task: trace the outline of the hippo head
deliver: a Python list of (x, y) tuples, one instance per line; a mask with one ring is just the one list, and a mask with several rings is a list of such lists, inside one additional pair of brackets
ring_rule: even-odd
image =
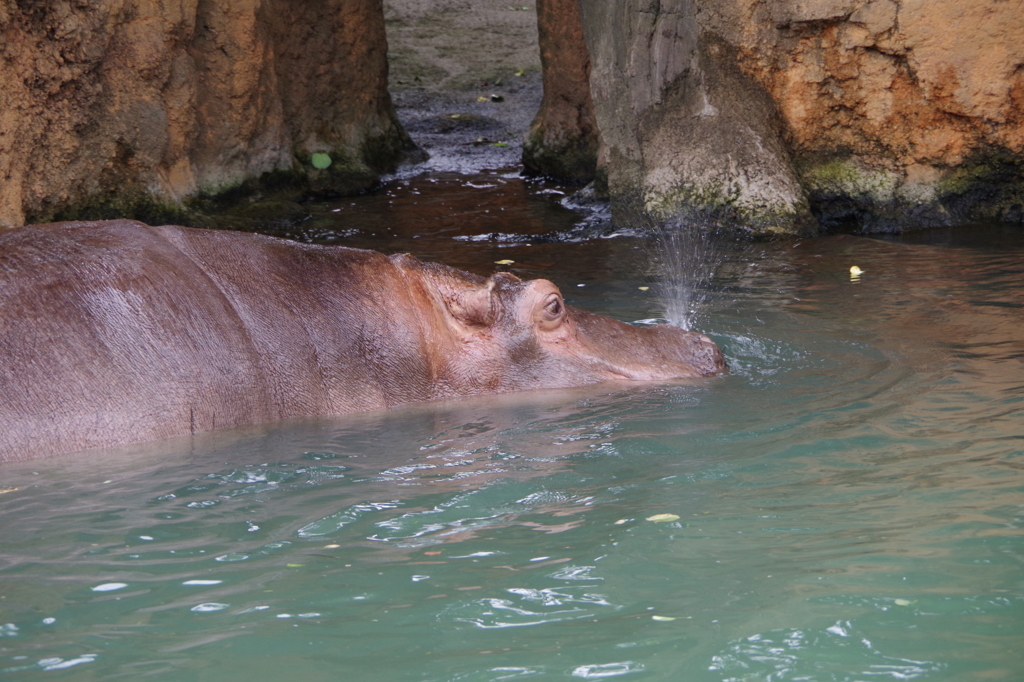
[(612, 380), (632, 380), (643, 381), (681, 379), (714, 375), (727, 371), (723, 355), (711, 339), (703, 335), (667, 325), (638, 327), (566, 305), (558, 288), (551, 282), (543, 279), (524, 281), (508, 273), (498, 273), (486, 279), (450, 268), (417, 262), (445, 322), (458, 348), (448, 362), (449, 381), (472, 390), (507, 391), (534, 388), (564, 388)]

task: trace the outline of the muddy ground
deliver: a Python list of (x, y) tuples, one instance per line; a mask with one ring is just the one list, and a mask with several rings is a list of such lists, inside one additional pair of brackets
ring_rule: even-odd
[(507, 168), (520, 166), (522, 139), (539, 107), (542, 92), (535, 6), (531, 3), (490, 0), (384, 0), (389, 48), (390, 87), (398, 116), (415, 143), (430, 155), (420, 170), (474, 172), (487, 168)]

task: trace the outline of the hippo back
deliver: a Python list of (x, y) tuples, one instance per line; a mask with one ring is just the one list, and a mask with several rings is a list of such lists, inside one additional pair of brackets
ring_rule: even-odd
[(393, 305), (407, 290), (389, 259), (375, 252), (297, 244), (263, 236), (165, 226), (153, 228), (129, 220), (98, 223), (65, 223), (17, 229), (0, 237), (0, 416), (4, 431), (0, 439), (0, 461), (163, 438), (232, 425), (257, 423), (297, 416), (341, 413), (430, 398), (432, 368), (422, 347), (422, 333), (408, 306)]

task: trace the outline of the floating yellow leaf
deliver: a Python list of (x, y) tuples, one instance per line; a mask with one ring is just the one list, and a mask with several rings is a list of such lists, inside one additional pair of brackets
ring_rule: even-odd
[(520, 68), (513, 74), (517, 77), (521, 77), (525, 74), (525, 70), (524, 68)]
[(341, 546), (338, 544), (328, 544), (330, 545), (327, 545), (323, 548), (329, 549), (338, 548)]
[(855, 265), (850, 267), (850, 273), (851, 279), (856, 279), (860, 277), (864, 272), (862, 269)]
[(665, 622), (669, 621), (673, 621), (677, 619), (676, 617), (672, 617), (656, 615), (653, 615), (651, 620)]
[(505, 260), (501, 260), (495, 261), (496, 264), (503, 265), (510, 265), (515, 263), (515, 261), (514, 260), (504, 259)]
[(628, 522), (630, 520), (628, 519), (620, 519), (616, 521), (615, 520), (614, 525), (622, 525)]
[(477, 98), (478, 103), (479, 102), (486, 102), (490, 100), (487, 97), (481, 96)]
[(656, 514), (646, 518), (647, 521), (658, 523), (675, 521), (681, 518), (675, 514), (665, 513), (660, 514)]
[(914, 603), (910, 601), (905, 599), (895, 599), (894, 601), (895, 605), (900, 606), (908, 606)]
[(648, 291), (649, 289), (649, 287), (645, 286), (641, 286), (637, 288), (641, 291)]
[(287, 567), (302, 567), (305, 565), (303, 564), (298, 564), (290, 563), (286, 565), (288, 566)]
[(20, 488), (16, 487), (7, 487), (5, 488), (0, 488), (0, 494), (4, 494), (17, 491)]

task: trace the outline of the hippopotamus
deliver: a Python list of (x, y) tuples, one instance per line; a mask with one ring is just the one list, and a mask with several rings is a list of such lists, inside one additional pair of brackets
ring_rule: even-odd
[(257, 234), (149, 225), (128, 220), (39, 224), (0, 234), (0, 462), (149, 441), (225, 427), (384, 408), (406, 403), (530, 389), (572, 387), (612, 380), (653, 381), (711, 376), (725, 371), (722, 353), (708, 337), (666, 325), (638, 327), (568, 306), (554, 283), (541, 279), (524, 281), (504, 271), (487, 278), (406, 255), (299, 243)]

